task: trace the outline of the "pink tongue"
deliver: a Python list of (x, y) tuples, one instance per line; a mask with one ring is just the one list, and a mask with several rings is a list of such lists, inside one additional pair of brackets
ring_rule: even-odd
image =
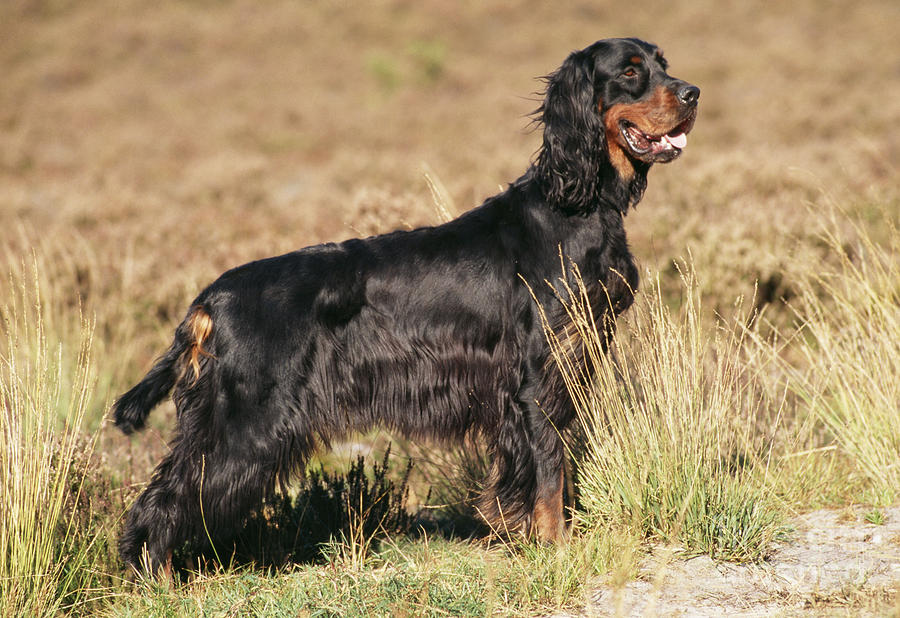
[(669, 135), (665, 136), (666, 141), (674, 147), (679, 149), (683, 149), (687, 143), (687, 138), (685, 133), (683, 133), (673, 136)]

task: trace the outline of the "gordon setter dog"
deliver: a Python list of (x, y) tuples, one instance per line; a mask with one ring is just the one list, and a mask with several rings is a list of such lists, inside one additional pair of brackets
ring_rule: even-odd
[(143, 427), (150, 410), (172, 390), (177, 412), (177, 432), (170, 449), (130, 511), (120, 543), (121, 558), (136, 569), (168, 569), (173, 549), (211, 534), (220, 539), (236, 532), (253, 509), (302, 469), (311, 452), (351, 432), (381, 426), (409, 437), (443, 442), (477, 436), (487, 445), (491, 467), (479, 505), (482, 516), (499, 529), (553, 541), (565, 536), (563, 497), (565, 456), (561, 433), (574, 417), (573, 403), (550, 355), (537, 302), (554, 325), (566, 326), (562, 299), (543, 282), (573, 277), (576, 267), (586, 284), (597, 322), (606, 324), (632, 304), (639, 276), (626, 241), (623, 217), (642, 198), (650, 165), (678, 158), (696, 118), (699, 88), (667, 74), (667, 63), (657, 46), (632, 38), (602, 40), (570, 55), (558, 70), (546, 77), (544, 100), (534, 115), (544, 140), (529, 169), (503, 192), (444, 225), (314, 246), (231, 269), (200, 293), (177, 328), (172, 345), (136, 386), (116, 400), (114, 423), (127, 434)]

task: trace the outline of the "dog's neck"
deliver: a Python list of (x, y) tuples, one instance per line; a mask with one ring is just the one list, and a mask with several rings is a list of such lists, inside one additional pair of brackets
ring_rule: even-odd
[(623, 178), (615, 167), (608, 162), (601, 163), (597, 176), (591, 187), (591, 191), (574, 194), (564, 194), (562, 198), (548, 195), (539, 170), (532, 167), (521, 180), (538, 184), (545, 199), (553, 208), (568, 215), (586, 216), (599, 210), (615, 210), (624, 215), (641, 200), (647, 186), (647, 177), (651, 164), (632, 160), (633, 171), (628, 178)]
[(642, 198), (647, 186), (647, 177), (651, 164), (638, 161), (631, 161), (633, 171), (627, 178), (620, 175), (619, 171), (611, 164), (604, 165), (601, 169), (600, 178), (597, 184), (597, 199), (600, 208), (609, 208), (620, 211), (623, 215), (627, 214), (628, 210), (638, 204)]

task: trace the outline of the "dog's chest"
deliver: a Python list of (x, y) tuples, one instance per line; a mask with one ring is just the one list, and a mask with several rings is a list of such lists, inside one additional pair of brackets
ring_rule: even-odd
[(569, 250), (569, 259), (576, 265), (582, 284), (586, 287), (593, 304), (600, 303), (607, 309), (611, 307), (618, 313), (630, 306), (639, 282), (638, 271), (628, 245), (620, 216), (610, 220), (602, 221), (595, 235), (589, 238), (582, 238), (580, 242), (573, 243)]

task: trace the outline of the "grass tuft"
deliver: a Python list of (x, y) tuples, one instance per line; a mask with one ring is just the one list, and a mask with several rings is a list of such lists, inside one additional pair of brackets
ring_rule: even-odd
[[(578, 466), (579, 495), (584, 509), (576, 515), (587, 529), (612, 522), (639, 532), (641, 536), (680, 545), (687, 554), (706, 553), (717, 558), (739, 561), (764, 559), (782, 520), (782, 512), (769, 487), (770, 435), (778, 426), (752, 366), (746, 359), (746, 319), (710, 328), (701, 320), (699, 286), (689, 265), (681, 269), (684, 294), (679, 312), (666, 307), (658, 277), (637, 300), (608, 354), (604, 352), (604, 339), (593, 319), (584, 283), (579, 278), (573, 286), (563, 283), (557, 292), (565, 304), (578, 338), (561, 338), (545, 323), (555, 360), (573, 398), (587, 444)], [(585, 356), (583, 364), (577, 360), (576, 352)]]

